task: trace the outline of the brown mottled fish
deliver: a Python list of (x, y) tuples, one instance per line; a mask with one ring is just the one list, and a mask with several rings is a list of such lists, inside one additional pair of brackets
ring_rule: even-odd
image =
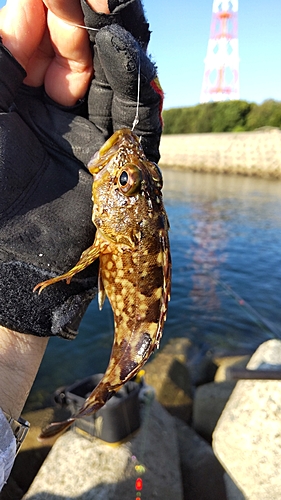
[(93, 245), (83, 252), (79, 261), (71, 270), (62, 275), (36, 285), (40, 292), (46, 287), (63, 279), (69, 283), (72, 277), (99, 258), (99, 306), (101, 307), (107, 294), (114, 314), (115, 332), (113, 345), (108, 367), (102, 379), (87, 399), (79, 412), (65, 421), (52, 423), (42, 431), (41, 439), (52, 437), (66, 429), (78, 418), (91, 415), (99, 409), (130, 379), (138, 372), (155, 348), (159, 346), (170, 293), (171, 265), (168, 234), (169, 224), (162, 200), (162, 175), (156, 163), (148, 161), (142, 149), (138, 136), (129, 129), (123, 129), (118, 131), (103, 145), (98, 154), (87, 166), (94, 177), (93, 188), (93, 222), (97, 228)]

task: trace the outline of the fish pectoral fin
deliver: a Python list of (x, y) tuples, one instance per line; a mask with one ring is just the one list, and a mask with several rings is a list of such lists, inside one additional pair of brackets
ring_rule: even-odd
[(75, 269), (76, 269), (76, 273), (81, 271), (83, 270), (94, 262), (99, 256), (101, 252), (101, 249), (100, 242), (99, 238), (96, 238), (92, 246), (87, 249), (82, 253), (80, 258), (76, 265), (74, 267), (69, 273)]
[(108, 251), (107, 248), (109, 246), (109, 242), (104, 239), (97, 231), (95, 239), (93, 245), (87, 249), (82, 253), (80, 258), (76, 265), (68, 271), (61, 275), (39, 283), (34, 287), (33, 292), (39, 289), (39, 295), (43, 289), (50, 285), (58, 282), (64, 280), (69, 284), (73, 276), (83, 270), (91, 264), (98, 258), (101, 253), (105, 253)]

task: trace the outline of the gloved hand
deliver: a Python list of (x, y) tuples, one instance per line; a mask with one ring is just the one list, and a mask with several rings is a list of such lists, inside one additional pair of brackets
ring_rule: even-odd
[[(112, 14), (108, 16), (95, 14), (91, 27), (99, 27), (107, 21), (113, 23), (97, 32), (94, 42), (94, 56), (95, 74), (87, 100), (82, 100), (74, 106), (66, 107), (57, 104), (46, 95), (43, 87), (36, 88), (22, 85), (25, 72), (2, 45), (0, 49), (0, 177), (1, 194), (0, 201), (0, 324), (16, 331), (42, 336), (58, 335), (70, 339), (75, 337), (79, 323), (89, 303), (96, 293), (98, 263), (93, 264), (74, 278), (70, 285), (62, 282), (48, 288), (40, 295), (33, 293), (34, 286), (39, 282), (63, 273), (75, 264), (83, 251), (93, 243), (95, 229), (91, 221), (92, 204), (91, 199), (92, 177), (85, 167), (92, 156), (114, 130), (123, 127), (131, 127), (136, 112), (138, 61), (141, 69), (140, 121), (135, 131), (143, 136), (143, 143), (147, 156), (154, 161), (158, 161), (158, 148), (161, 130), (160, 110), (162, 99), (161, 90), (155, 82), (156, 71), (141, 47), (146, 45), (149, 35), (139, 0), (120, 2), (113, 0), (108, 2), (112, 9)], [(142, 34), (135, 31), (140, 43), (118, 23), (130, 29), (126, 8), (134, 9), (143, 16)], [(88, 118), (86, 107), (88, 103), (90, 114)]]
[[(89, 36), (93, 46), (95, 76), (90, 87), (88, 103), (89, 113), (89, 118), (98, 128), (106, 139), (116, 130), (123, 127), (132, 127), (136, 113), (138, 96), (138, 75), (139, 69), (141, 74), (141, 89), (139, 107), (139, 122), (135, 130), (137, 134), (142, 136), (142, 145), (147, 156), (152, 161), (159, 162), (159, 145), (162, 128), (162, 122), (161, 118), (163, 98), (163, 93), (156, 75), (156, 69), (146, 55), (146, 51), (150, 37), (149, 26), (146, 21), (140, 0), (108, 0), (110, 15), (99, 15), (91, 10), (86, 0), (82, 0), (81, 4), (84, 13), (85, 25), (90, 28), (99, 28), (100, 31), (89, 29)], [(123, 30), (118, 26), (123, 26)]]

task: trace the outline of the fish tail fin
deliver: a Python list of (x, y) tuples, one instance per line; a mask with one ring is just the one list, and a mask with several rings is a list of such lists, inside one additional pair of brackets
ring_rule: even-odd
[(110, 391), (108, 384), (103, 384), (104, 376), (103, 378), (88, 397), (83, 405), (79, 411), (75, 416), (78, 418), (86, 417), (92, 415), (97, 412), (101, 408), (102, 408), (107, 401), (115, 394), (115, 391)]
[(38, 440), (41, 441), (52, 438), (60, 434), (65, 431), (68, 427), (70, 427), (75, 420), (77, 418), (73, 417), (61, 422), (54, 422), (48, 425), (43, 429), (42, 429), (41, 433), (38, 437)]
[(108, 389), (101, 381), (92, 392), (78, 412), (78, 413), (67, 419), (61, 422), (54, 422), (47, 425), (41, 432), (38, 438), (39, 441), (43, 441), (54, 437), (62, 433), (70, 427), (75, 421), (78, 418), (86, 417), (91, 415), (101, 408), (110, 397), (113, 396), (114, 392), (109, 393)]

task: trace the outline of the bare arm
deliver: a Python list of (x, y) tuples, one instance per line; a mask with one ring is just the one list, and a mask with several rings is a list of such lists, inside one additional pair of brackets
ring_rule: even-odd
[(31, 335), (25, 335), (12, 331), (0, 326), (0, 407), (13, 418), (18, 419), (21, 413), (33, 383), (39, 367), (49, 338), (42, 338)]

